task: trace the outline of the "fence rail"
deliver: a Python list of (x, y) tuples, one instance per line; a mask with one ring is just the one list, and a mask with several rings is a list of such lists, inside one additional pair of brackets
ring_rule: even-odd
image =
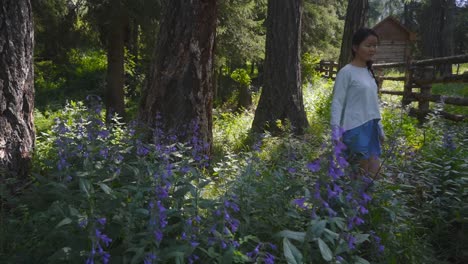
[[(429, 102), (442, 102), (446, 104), (461, 106), (468, 106), (468, 98), (464, 97), (457, 97), (432, 94), (432, 84), (441, 83), (468, 83), (468, 72), (461, 74), (454, 74), (440, 77), (436, 70), (438, 65), (468, 63), (468, 54), (454, 56), (405, 62), (383, 63), (374, 64), (373, 67), (377, 73), (381, 73), (383, 69), (392, 68), (399, 68), (405, 71), (405, 76), (385, 76), (378, 74), (376, 78), (379, 84), (379, 93), (384, 94), (402, 96), (402, 105), (404, 106), (416, 101), (418, 104), (418, 109), (410, 108), (410, 115), (416, 116), (421, 121), (425, 120), (426, 115), (432, 112), (429, 108)], [(334, 79), (338, 70), (338, 64), (335, 62), (325, 61), (321, 61), (317, 69), (324, 77)], [(382, 84), (384, 80), (393, 81), (399, 81), (404, 82), (404, 91), (396, 91), (382, 90)], [(438, 113), (445, 118), (456, 121), (468, 120), (468, 116), (448, 113), (443, 111)], [(415, 87), (421, 90), (417, 93), (412, 91)]]

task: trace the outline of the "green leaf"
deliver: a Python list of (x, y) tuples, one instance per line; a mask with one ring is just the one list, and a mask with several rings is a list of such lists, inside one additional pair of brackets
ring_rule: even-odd
[(175, 261), (176, 264), (184, 264), (184, 252), (176, 251), (172, 252), (171, 251), (168, 255), (167, 253), (167, 257), (174, 257)]
[(141, 263), (141, 262), (144, 257), (144, 248), (132, 248), (127, 250), (127, 251), (131, 251), (136, 252), (131, 260), (131, 264)]
[(304, 242), (305, 236), (306, 235), (305, 232), (297, 232), (288, 230), (284, 230), (280, 232), (276, 235), (278, 236), (286, 238), (288, 238), (296, 240), (300, 242)]
[(231, 264), (233, 261), (233, 248), (231, 247), (230, 249), (225, 252), (222, 258), (222, 262), (220, 263), (227, 264)]
[(72, 221), (70, 218), (67, 217), (65, 218), (56, 225), (56, 228), (58, 228), (62, 226), (70, 224)]
[(327, 222), (326, 220), (323, 220), (316, 222), (312, 224), (311, 231), (314, 237), (320, 237), (323, 232), (324, 232)]
[(103, 183), (99, 183), (100, 188), (107, 194), (108, 194), (108, 195), (112, 193), (112, 189), (107, 185)]
[(369, 264), (371, 263), (367, 261), (367, 260), (357, 256), (356, 256), (353, 258), (355, 262), (353, 263), (358, 264)]
[(360, 244), (364, 242), (369, 240), (368, 237), (369, 239), (369, 234), (356, 234), (355, 236), (356, 240), (356, 244)]
[(76, 176), (81, 177), (85, 177), (89, 175), (89, 172), (85, 171), (78, 171), (77, 173), (76, 171)]
[(321, 254), (324, 260), (329, 261), (331, 261), (333, 257), (330, 248), (328, 246), (322, 239), (318, 238), (318, 243)]
[(333, 224), (335, 224), (339, 229), (344, 230), (346, 227), (344, 219), (340, 217), (336, 217), (332, 218), (330, 222)]
[(84, 178), (80, 178), (79, 181), (80, 190), (84, 192), (88, 198), (89, 196), (90, 198), (90, 190), (91, 186), (90, 182), (86, 179)]
[(337, 233), (330, 230), (326, 228), (324, 230), (326, 234), (325, 235), (330, 241), (333, 240), (335, 240), (339, 238), (339, 234), (337, 234)]
[(177, 197), (183, 197), (193, 189), (194, 189), (194, 186), (190, 184), (188, 184), (182, 187), (176, 188), (178, 189), (174, 192), (174, 196)]
[(288, 238), (285, 237), (283, 240), (283, 249), (284, 255), (286, 259), (288, 264), (301, 264), (303, 263), (302, 259), (303, 257), (299, 250), (290, 242)]
[(79, 213), (79, 211), (75, 208), (69, 205), (69, 209), (71, 217), (72, 216), (77, 216)]
[(149, 212), (150, 211), (144, 208), (138, 208), (140, 209), (136, 209), (135, 212), (139, 214), (144, 215), (146, 216), (150, 214)]

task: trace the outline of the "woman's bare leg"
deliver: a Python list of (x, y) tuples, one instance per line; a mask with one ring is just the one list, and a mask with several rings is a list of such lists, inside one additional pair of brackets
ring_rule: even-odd
[(377, 179), (379, 178), (380, 166), (380, 161), (378, 157), (376, 156), (371, 156), (368, 163), (368, 168), (370, 176), (375, 179)]
[(361, 159), (359, 162), (360, 175), (367, 175), (369, 172), (369, 167), (370, 163), (369, 161), (371, 160), (367, 159)]
[(380, 168), (380, 161), (378, 157), (374, 156), (372, 158), (360, 160), (359, 163), (360, 174), (363, 175), (368, 175), (374, 179), (378, 178), (378, 176)]

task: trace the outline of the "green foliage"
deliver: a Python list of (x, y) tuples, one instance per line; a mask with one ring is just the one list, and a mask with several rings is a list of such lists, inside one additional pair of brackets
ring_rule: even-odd
[(205, 198), (202, 194), (209, 189), (211, 181), (204, 173), (204, 161), (199, 144), (193, 141), (191, 145), (174, 142), (167, 144), (145, 144), (135, 132), (136, 127), (124, 126), (116, 117), (110, 125), (105, 125), (100, 104), (87, 106), (82, 103), (71, 102), (64, 109), (51, 132), (40, 137), (41, 142), (37, 146), (37, 158), (33, 185), (20, 197), (6, 201), (10, 209), (2, 218), (2, 223), (6, 225), (1, 234), (1, 260), (10, 263), (26, 263), (30, 262), (51, 263), (83, 263), (85, 259), (105, 261), (109, 253), (113, 261), (127, 263), (139, 263), (155, 254), (162, 263), (172, 263), (198, 256), (202, 262), (220, 261), (229, 258), (236, 262), (246, 258), (238, 249), (234, 236), (238, 225), (237, 220), (227, 215), (237, 211), (235, 198), (227, 193), (214, 199)]
[(42, 1), (32, 1), (34, 20), (35, 42), (35, 57), (41, 60), (51, 60), (55, 62), (62, 61), (66, 56), (67, 51), (72, 48), (76, 48), (80, 42), (89, 42), (93, 43), (94, 40), (91, 35), (79, 30), (76, 26), (77, 17), (79, 12), (79, 4), (73, 1), (63, 0), (44, 0)]
[[(396, 200), (392, 201), (393, 207), (397, 204), (401, 213), (405, 213), (404, 217), (412, 221), (396, 228), (404, 228), (402, 233), (397, 233), (396, 240), (389, 241), (395, 247), (405, 247), (421, 254), (421, 258), (409, 258), (412, 254), (406, 251), (399, 257), (394, 255), (395, 263), (407, 262), (416, 263), (438, 263), (463, 262), (467, 256), (461, 252), (466, 252), (466, 238), (459, 236), (466, 227), (466, 220), (461, 216), (466, 214), (466, 207), (462, 202), (468, 198), (463, 186), (467, 184), (466, 166), (468, 157), (467, 148), (466, 124), (451, 124), (446, 121), (435, 118), (423, 129), (431, 129), (438, 132), (436, 137), (426, 141), (419, 151), (410, 150), (399, 147), (395, 152), (403, 153), (405, 162), (392, 162), (387, 173), (395, 180), (391, 188), (399, 195), (398, 204)], [(420, 244), (415, 244), (415, 240), (420, 240)]]
[(248, 73), (247, 70), (240, 68), (233, 71), (230, 76), (231, 78), (240, 84), (246, 86), (250, 85), (251, 81), (251, 78)]
[(263, 59), (265, 46), (265, 30), (263, 25), (266, 14), (266, 1), (260, 0), (251, 0), (247, 1), (221, 1), (219, 5), (219, 22), (216, 29), (217, 41), (216, 55), (218, 65), (223, 65), (228, 64), (237, 66), (246, 61), (259, 61)]
[(317, 56), (314, 57), (312, 54), (306, 52), (302, 54), (301, 63), (301, 75), (303, 79), (303, 83), (306, 82), (315, 83), (320, 77), (319, 73), (317, 73), (316, 69), (321, 59)]
[[(468, 97), (468, 83), (452, 83), (450, 84), (437, 84), (433, 85), (431, 93), (445, 96), (458, 97)], [(443, 105), (443, 110), (450, 113), (455, 114), (468, 115), (468, 110), (466, 106), (457, 106), (447, 104)], [(435, 108), (435, 104), (431, 104), (431, 108)]]
[(313, 82), (305, 84), (303, 89), (304, 99), (304, 107), (306, 111), (309, 123), (310, 124), (309, 133), (316, 136), (320, 136), (324, 134), (329, 125), (330, 115), (331, 99), (333, 88), (333, 82), (329, 80), (322, 79), (319, 74), (315, 72), (312, 78), (310, 78)]
[(67, 54), (67, 62), (66, 66), (61, 66), (50, 61), (41, 61), (35, 63), (35, 86), (36, 94), (35, 98), (36, 106), (40, 111), (55, 110), (63, 106), (67, 99), (78, 100), (84, 100), (87, 95), (91, 94), (102, 95), (107, 65), (107, 58), (104, 52), (100, 50), (96, 51), (83, 51), (72, 49)]
[[(363, 216), (364, 224), (349, 230), (347, 219), (355, 214), (355, 206), (348, 201), (344, 192), (331, 204), (338, 215), (329, 215), (313, 198), (317, 182), (329, 180), (328, 162), (332, 151), (330, 146), (327, 114), (332, 82), (318, 81), (303, 90), (308, 111), (316, 124), (312, 134), (299, 139), (285, 132), (280, 138), (266, 135), (254, 145), (248, 133), (253, 116), (253, 112), (215, 113), (214, 134), (216, 157), (210, 167), (204, 167), (202, 159), (192, 156), (196, 147), (173, 141), (169, 144), (156, 145), (144, 143), (133, 126), (120, 124), (118, 119), (106, 126), (98, 108), (71, 101), (63, 111), (39, 117), (43, 122), (36, 149), (34, 182), (19, 196), (6, 196), (7, 211), (2, 207), (0, 243), (0, 261), (18, 263), (36, 261), (49, 263), (82, 262), (92, 255), (93, 242), (98, 243), (111, 255), (111, 262), (140, 263), (154, 252), (164, 264), (185, 261), (194, 254), (200, 257), (199, 263), (248, 263), (255, 260), (260, 263), (274, 255), (276, 263), (334, 263), (343, 257), (342, 263), (442, 263), (464, 259), (466, 241), (462, 234), (466, 227), (465, 213), (467, 148), (466, 124), (455, 127), (434, 116), (423, 126), (417, 126), (415, 120), (407, 117), (403, 110), (385, 108), (384, 125), (388, 139), (384, 149), (384, 180), (375, 181), (369, 188), (372, 198), (366, 207), (369, 213)], [(228, 211), (230, 219), (239, 219), (238, 229), (224, 234), (220, 229), (214, 236), (209, 230), (215, 225), (224, 227), (226, 219), (217, 215), (216, 209)], [(153, 206), (159, 202), (166, 208), (167, 226), (162, 231), (163, 239), (158, 243), (154, 235), (157, 225), (150, 226), (150, 221), (164, 215)], [(360, 183), (345, 176), (338, 182), (348, 194), (360, 189)], [(168, 198), (158, 199), (157, 186), (163, 187), (161, 175), (167, 175), (166, 182), (171, 185)], [(213, 237), (228, 244), (238, 240), (238, 248), (209, 244)], [(308, 164), (317, 159), (323, 160), (320, 169), (312, 172)], [(113, 240), (107, 245), (96, 234), (96, 229)], [(196, 236), (196, 247), (192, 246), (191, 241), (182, 239), (184, 231), (187, 237)], [(355, 249), (350, 248), (348, 234), (355, 238)], [(309, 208), (318, 208), (313, 219)], [(324, 197), (328, 196), (326, 188), (319, 193)], [(381, 243), (385, 248), (382, 253), (377, 246)], [(96, 261), (102, 260), (102, 255), (94, 255)], [(47, 128), (49, 122), (54, 123), (54, 129)], [(50, 121), (54, 115), (60, 119), (55, 122)], [(190, 220), (195, 224), (191, 226), (184, 224)], [(97, 220), (107, 218), (104, 225)], [(305, 199), (303, 204), (297, 202), (301, 197)], [(234, 211), (233, 202), (240, 208)], [(193, 220), (199, 215), (200, 222)]]
[(418, 119), (408, 116), (408, 111), (403, 110), (400, 108), (395, 108), (387, 107), (382, 112), (382, 122), (385, 128), (385, 132), (389, 138), (389, 142), (398, 141), (395, 145), (404, 146), (410, 149), (419, 149), (424, 143), (426, 139), (425, 136), (430, 136), (435, 134), (431, 134), (432, 130), (426, 132), (419, 128), (418, 127)]
[(346, 10), (343, 5), (344, 1), (305, 1), (304, 3), (302, 37), (302, 51), (305, 53), (310, 53), (316, 56), (329, 60), (338, 60), (339, 55), (344, 25), (343, 13), (344, 14)]
[(248, 111), (232, 112), (220, 112), (216, 111), (214, 114), (213, 127), (214, 147), (222, 156), (222, 153), (236, 153), (241, 150), (245, 150), (249, 148), (249, 132), (253, 119), (253, 113)]

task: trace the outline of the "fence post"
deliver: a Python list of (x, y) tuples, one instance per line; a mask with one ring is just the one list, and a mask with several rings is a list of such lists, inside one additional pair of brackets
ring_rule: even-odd
[(383, 78), (381, 78), (383, 70), (382, 70), (379, 68), (375, 69), (374, 70), (375, 76), (377, 83), (377, 87), (379, 96), (381, 95), (380, 91), (381, 91), (383, 84), (383, 80), (384, 82)]
[(318, 70), (324, 78), (325, 76), (326, 78), (326, 74), (324, 70), (324, 60), (320, 60)]
[(408, 57), (405, 68), (405, 74), (404, 89), (402, 99), (402, 106), (404, 107), (410, 104), (411, 102), (411, 98), (413, 83), (413, 65), (412, 61)]
[[(430, 103), (429, 98), (431, 94), (431, 92), (432, 84), (425, 84), (420, 87), (420, 93), (422, 97), (418, 102), (419, 111), (420, 115), (418, 116), (419, 121), (422, 123), (429, 112), (429, 105)], [(434, 71), (434, 67), (432, 66), (426, 66), (421, 68), (421, 78), (424, 80), (432, 79), (433, 77)]]

